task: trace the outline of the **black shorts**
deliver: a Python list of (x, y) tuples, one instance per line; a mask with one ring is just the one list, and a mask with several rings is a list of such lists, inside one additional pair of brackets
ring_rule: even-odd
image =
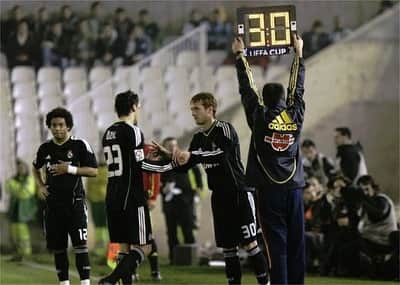
[(107, 219), (108, 227), (109, 231), (110, 241), (114, 243), (126, 243), (134, 245), (145, 245), (150, 243), (152, 238), (152, 234), (151, 223), (150, 219), (149, 212), (147, 205), (133, 207), (129, 207), (125, 210), (114, 211), (108, 207), (107, 210)]
[(215, 239), (217, 247), (230, 248), (242, 245), (246, 245), (256, 240), (257, 238), (256, 224), (254, 199), (252, 193), (243, 191), (237, 192), (223, 192), (213, 191), (211, 199), (211, 203), (213, 215)]
[(73, 246), (87, 245), (87, 207), (83, 199), (81, 200), (76, 200), (74, 204), (70, 206), (54, 206), (48, 205), (44, 211), (44, 228), (47, 245), (48, 250), (62, 250), (68, 248), (68, 235), (70, 236)]

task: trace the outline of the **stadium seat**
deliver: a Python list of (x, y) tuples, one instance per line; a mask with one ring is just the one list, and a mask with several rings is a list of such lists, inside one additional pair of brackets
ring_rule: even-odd
[(112, 81), (110, 80), (111, 81), (107, 81), (102, 84), (99, 85), (94, 88), (91, 89), (88, 93), (89, 96), (95, 100), (97, 98), (101, 98), (106, 97), (106, 98), (110, 97), (113, 98), (113, 94)]
[(2, 67), (7, 68), (8, 64), (7, 58), (5, 54), (2, 52), (0, 52), (0, 67)]
[(129, 81), (119, 81), (119, 82), (114, 83), (113, 94), (117, 94), (121, 92), (124, 92), (130, 90), (130, 86), (128, 82)]
[(215, 77), (217, 81), (229, 80), (233, 80), (237, 81), (237, 76), (235, 67), (232, 65), (224, 65), (217, 68), (216, 72)]
[(38, 94), (39, 98), (52, 96), (55, 97), (61, 97), (62, 92), (61, 91), (60, 83), (56, 81), (52, 82), (50, 82), (44, 83), (39, 85), (39, 89)]
[(104, 82), (112, 78), (112, 73), (110, 68), (102, 66), (96, 66), (90, 70), (89, 77), (90, 83), (92, 88), (96, 86), (100, 83)]
[(110, 97), (105, 97), (97, 98), (94, 100), (93, 101), (93, 110), (95, 114), (99, 115), (104, 112), (114, 112), (114, 104), (113, 99), (110, 95)]
[(205, 92), (203, 91), (214, 93), (215, 82), (216, 80), (214, 74), (214, 67), (208, 65), (204, 67), (202, 72), (201, 73), (201, 68), (197, 65), (191, 72), (189, 81), (191, 86), (191, 94), (195, 94), (201, 91)]
[(38, 72), (37, 81), (41, 84), (49, 82), (61, 82), (61, 72), (59, 68), (55, 67), (41, 67)]
[(23, 98), (19, 98), (15, 101), (14, 106), (14, 110), (15, 114), (31, 113), (36, 114), (38, 113), (37, 97), (25, 97)]
[(213, 66), (220, 66), (228, 55), (226, 51), (224, 50), (212, 50), (207, 52), (207, 64)]
[(216, 91), (215, 95), (218, 103), (218, 105), (221, 111), (225, 110), (230, 107), (234, 104), (240, 101), (239, 88), (237, 80), (233, 82), (228, 80), (224, 80), (226, 81), (219, 82)]
[(6, 68), (1, 67), (0, 70), (0, 80), (1, 84), (3, 84), (7, 82), (9, 82), (10, 77), (8, 69)]
[(29, 113), (25, 113), (21, 114), (17, 114), (15, 117), (15, 126), (17, 129), (26, 128), (37, 129), (35, 128), (39, 126), (39, 117), (37, 114)]
[(110, 111), (112, 112), (105, 112), (98, 115), (97, 121), (97, 125), (101, 132), (107, 129), (110, 125), (118, 120), (118, 118), (114, 111)]
[(117, 67), (114, 73), (113, 77), (113, 81), (115, 82), (126, 81), (129, 79), (129, 75), (130, 71), (131, 68), (126, 66), (121, 66)]
[(199, 65), (200, 64), (200, 60), (198, 55), (196, 52), (190, 51), (182, 51), (182, 52), (178, 54), (176, 62), (177, 67), (178, 66), (185, 66), (189, 68), (194, 68), (194, 67)]
[(80, 67), (69, 67), (71, 68), (66, 68), (63, 75), (63, 80), (65, 84), (72, 82), (81, 81), (87, 81), (87, 74), (85, 69)]
[(190, 79), (189, 78), (188, 74), (189, 74), (188, 70), (186, 66), (168, 66), (165, 73), (164, 77), (164, 81), (169, 84), (171, 84), (175, 81), (177, 81), (181, 83), (186, 82)]
[(160, 68), (158, 67), (149, 67), (142, 69), (139, 75), (139, 83), (142, 84), (149, 81), (153, 82), (154, 81), (162, 80), (162, 72)]
[(72, 98), (77, 98), (86, 93), (87, 91), (87, 85), (85, 81), (78, 81), (76, 82), (70, 82), (65, 85), (64, 92), (64, 96), (69, 100), (74, 99)]
[(33, 68), (34, 67), (24, 66), (16, 66), (18, 67), (14, 67), (11, 73), (11, 80), (13, 84), (25, 82), (31, 82), (36, 80), (35, 76), (35, 72)]
[(47, 97), (43, 97), (39, 105), (39, 110), (40, 114), (44, 115), (48, 113), (51, 110), (57, 107), (59, 107), (63, 106), (63, 102), (61, 98), (62, 97), (56, 96), (45, 96)]
[(32, 97), (36, 99), (36, 89), (35, 82), (33, 81), (27, 82), (29, 81), (25, 82), (19, 82), (14, 85), (12, 94), (13, 96), (13, 98), (28, 98)]
[(69, 100), (67, 97), (67, 109), (73, 113), (91, 113), (91, 98), (88, 96), (82, 96), (78, 98), (73, 100)]
[(139, 93), (140, 81), (140, 72), (138, 67), (136, 66), (132, 66), (130, 69), (128, 79), (128, 81), (130, 89), (131, 90), (136, 93)]

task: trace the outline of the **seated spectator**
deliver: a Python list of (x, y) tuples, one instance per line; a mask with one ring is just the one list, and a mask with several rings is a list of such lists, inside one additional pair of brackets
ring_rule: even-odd
[(224, 9), (221, 7), (214, 10), (211, 20), (209, 23), (208, 36), (208, 50), (227, 50), (229, 46), (231, 39), (232, 30), (232, 26), (227, 20), (226, 14)]
[(139, 11), (139, 18), (137, 24), (141, 26), (143, 29), (145, 34), (150, 38), (153, 43), (158, 43), (160, 30), (158, 24), (151, 18), (149, 13), (147, 9), (143, 9)]
[(304, 58), (310, 57), (311, 56), (331, 43), (329, 36), (327, 33), (323, 32), (323, 25), (321, 21), (319, 20), (315, 20), (310, 31), (303, 33), (302, 37), (304, 42)]
[(104, 15), (103, 6), (101, 2), (99, 1), (95, 1), (91, 3), (90, 7), (90, 11), (88, 19), (88, 25), (89, 33), (91, 36), (92, 40), (96, 41), (100, 35), (103, 27), (103, 19)]
[(42, 42), (45, 38), (46, 33), (47, 33), (50, 26), (49, 16), (47, 8), (43, 6), (38, 9), (38, 11), (37, 16), (35, 22), (35, 33), (36, 37), (35, 37), (38, 43), (42, 43)]
[(203, 16), (197, 9), (193, 9), (190, 14), (190, 18), (189, 21), (184, 24), (183, 28), (182, 33), (185, 34), (191, 31), (199, 26), (203, 23), (205, 22), (205, 18)]
[(305, 173), (308, 177), (315, 177), (325, 186), (329, 179), (335, 172), (335, 167), (333, 161), (328, 157), (318, 151), (315, 144), (312, 140), (307, 139), (303, 141), (301, 149), (303, 156), (303, 165)]
[(386, 272), (387, 277), (377, 271), (380, 268), (385, 268), (385, 255), (395, 254), (389, 238), (390, 234), (398, 230), (396, 220), (395, 208), (392, 200), (386, 195), (382, 193), (378, 184), (376, 184), (372, 176), (366, 175), (359, 177), (357, 185), (361, 187), (360, 196), (362, 213), (359, 227), (361, 238), (361, 252), (367, 259), (371, 269), (375, 269), (374, 273), (369, 269), (370, 277), (391, 278), (395, 278), (395, 272)]
[(337, 147), (336, 162), (336, 168), (347, 178), (354, 184), (360, 176), (367, 174), (367, 168), (366, 164), (360, 143), (353, 144), (352, 139), (352, 135), (350, 129), (346, 127), (339, 127), (335, 129), (335, 143)]
[(319, 204), (320, 200), (324, 193), (324, 189), (316, 177), (310, 177), (307, 181), (303, 194), (304, 200), (305, 224), (306, 255), (306, 267), (308, 272), (315, 272), (319, 268), (320, 258), (322, 254), (323, 244), (323, 236), (320, 231), (320, 227), (318, 218), (316, 215), (316, 209), (318, 209)]
[(126, 41), (126, 40), (128, 36), (128, 32), (130, 29), (134, 24), (133, 23), (128, 17), (124, 8), (119, 7), (115, 10), (113, 24), (116, 30), (118, 37), (124, 41)]
[(343, 27), (340, 21), (340, 20), (339, 16), (335, 16), (333, 19), (334, 24), (334, 28), (330, 36), (332, 42), (336, 42), (342, 39), (348, 35), (351, 31), (348, 29)]
[(358, 276), (359, 272), (358, 237), (357, 225), (359, 220), (357, 213), (358, 208), (358, 204), (353, 197), (356, 191), (351, 185), (350, 181), (342, 176), (336, 176), (328, 182), (328, 193), (322, 197), (315, 212), (315, 216), (318, 217), (321, 231), (324, 236), (324, 245), (323, 254), (321, 258), (320, 274), (326, 276), (332, 274), (336, 276)]
[(124, 50), (125, 44), (123, 40), (117, 36), (117, 33), (113, 29), (111, 23), (107, 23), (104, 27), (103, 31), (96, 44), (96, 59), (95, 64), (110, 65), (119, 65), (123, 62)]
[(57, 66), (61, 68), (65, 68), (69, 66), (70, 62), (69, 58), (71, 54), (71, 41), (69, 41), (67, 36), (65, 35), (63, 31), (61, 22), (56, 20), (56, 21), (52, 23), (50, 31), (48, 32), (42, 45), (43, 65), (52, 66)]
[(92, 65), (94, 60), (95, 52), (94, 53), (95, 43), (90, 34), (87, 20), (81, 20), (78, 27), (78, 34), (74, 35), (72, 47), (73, 50), (72, 53), (74, 65), (82, 65), (88, 67)]
[(60, 19), (62, 26), (63, 34), (66, 38), (68, 42), (71, 42), (77, 26), (79, 20), (78, 17), (73, 14), (71, 9), (69, 5), (63, 5), (61, 8), (61, 15)]
[(10, 37), (8, 41), (6, 49), (7, 59), (10, 69), (16, 66), (23, 65), (32, 66), (36, 67), (38, 63), (36, 61), (38, 54), (38, 49), (32, 34), (29, 30), (27, 20), (21, 20), (17, 26), (17, 32)]
[(128, 40), (126, 44), (124, 59), (124, 65), (131, 65), (135, 63), (151, 53), (152, 49), (152, 45), (151, 40), (144, 32), (143, 28), (138, 25), (130, 29)]

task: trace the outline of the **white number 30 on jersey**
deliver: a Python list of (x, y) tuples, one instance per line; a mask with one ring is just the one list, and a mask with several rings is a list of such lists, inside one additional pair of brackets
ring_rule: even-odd
[(242, 232), (244, 236), (245, 239), (256, 236), (256, 227), (255, 223), (250, 223), (252, 224), (246, 225), (241, 226)]

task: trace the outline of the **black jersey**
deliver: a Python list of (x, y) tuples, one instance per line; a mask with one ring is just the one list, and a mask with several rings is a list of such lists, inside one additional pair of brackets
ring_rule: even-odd
[(236, 132), (231, 124), (223, 121), (216, 120), (208, 130), (199, 132), (195, 134), (191, 142), (189, 150), (192, 153), (187, 167), (191, 167), (197, 163), (201, 163), (206, 171), (210, 190), (217, 191), (240, 191), (245, 189), (245, 182), (244, 169), (241, 161), (239, 140)]
[(90, 167), (97, 168), (97, 162), (93, 151), (89, 144), (85, 140), (77, 138), (71, 136), (66, 142), (60, 145), (55, 143), (53, 140), (48, 140), (40, 146), (33, 164), (36, 169), (40, 169), (45, 165), (45, 182), (49, 195), (46, 200), (48, 204), (63, 205), (71, 205), (76, 198), (84, 198), (85, 194), (81, 176), (69, 174), (65, 174), (57, 176), (53, 176), (50, 172), (51, 165), (56, 164), (60, 161), (70, 162), (71, 166), (82, 167)]
[(141, 206), (146, 204), (146, 200), (143, 182), (142, 171), (161, 172), (172, 170), (173, 166), (172, 163), (149, 161), (145, 160), (144, 147), (144, 138), (140, 129), (136, 126), (121, 121), (113, 124), (107, 129), (103, 137), (102, 144), (106, 162), (108, 166), (108, 179), (106, 199), (108, 209), (113, 210), (124, 210), (130, 206)]

